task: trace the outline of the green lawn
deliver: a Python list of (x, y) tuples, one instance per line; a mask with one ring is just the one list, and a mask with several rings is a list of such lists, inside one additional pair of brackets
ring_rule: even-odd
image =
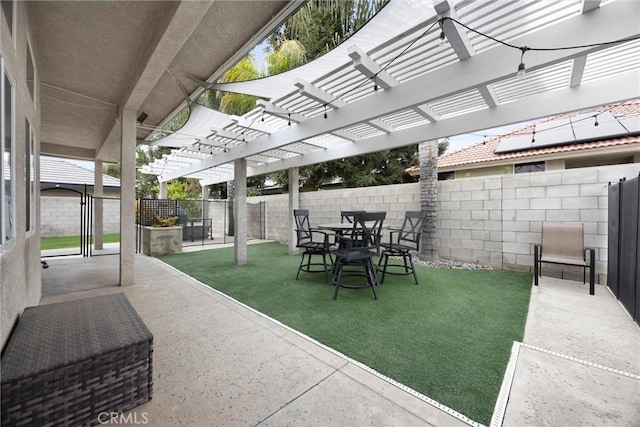
[(243, 266), (233, 265), (233, 247), (164, 256), (160, 258), (193, 277), (412, 388), (448, 406), (485, 425), (489, 424), (514, 340), (522, 341), (531, 287), (531, 274), (480, 269), (473, 271), (418, 267), (419, 286), (414, 285), (411, 277), (388, 276), (379, 288), (380, 300), (374, 300), (371, 289), (341, 289), (337, 300), (332, 300), (332, 287), (324, 281), (323, 274), (302, 273), (299, 281), (295, 278), (300, 256), (289, 256), (287, 247), (278, 243), (248, 245), (248, 264)]
[[(41, 238), (41, 250), (57, 249), (68, 248), (80, 247), (80, 236), (65, 236), (61, 237), (45, 237)], [(119, 233), (114, 233), (110, 234), (104, 234), (103, 239), (104, 243), (116, 243), (120, 241), (120, 237)]]

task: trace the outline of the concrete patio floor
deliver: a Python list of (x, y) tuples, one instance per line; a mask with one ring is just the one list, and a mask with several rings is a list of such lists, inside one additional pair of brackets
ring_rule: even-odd
[[(311, 426), (415, 425), (452, 426), (475, 423), (426, 397), (376, 375), (373, 371), (209, 288), (153, 258), (136, 255), (136, 285), (129, 287), (108, 286), (42, 297), (43, 304), (119, 292), (124, 292), (154, 335), (154, 393), (151, 401), (131, 411), (152, 426), (259, 426), (280, 425)], [(514, 373), (509, 394), (502, 396), (505, 402), (504, 417), (495, 417), (494, 424), (507, 426), (588, 425), (637, 426), (640, 418), (640, 330), (605, 287), (596, 285), (596, 295), (591, 297), (583, 284), (544, 277), (539, 287), (533, 287), (524, 343), (517, 343), (512, 363)], [(79, 279), (73, 275), (82, 269), (69, 267), (70, 259), (63, 259), (59, 267), (53, 258), (48, 269), (43, 271), (43, 286), (53, 276), (58, 283), (66, 281), (72, 288)], [(98, 263), (108, 267), (107, 257), (99, 257)], [(94, 273), (100, 278), (100, 265), (94, 264)]]

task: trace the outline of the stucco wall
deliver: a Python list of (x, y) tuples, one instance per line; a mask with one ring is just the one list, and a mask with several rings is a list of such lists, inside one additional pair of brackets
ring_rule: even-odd
[[(18, 317), (27, 306), (38, 305), (41, 294), (41, 280), (39, 218), (37, 214), (35, 226), (31, 231), (26, 231), (26, 210), (25, 143), (27, 131), (25, 120), (28, 119), (38, 139), (40, 136), (40, 109), (34, 103), (29, 92), (26, 79), (27, 7), (26, 2), (14, 2), (13, 7), (17, 22), (13, 27), (14, 35), (10, 33), (5, 19), (0, 19), (0, 42), (2, 46), (2, 58), (9, 75), (15, 86), (15, 161), (14, 165), (15, 175), (15, 238), (8, 242), (0, 242), (0, 347), (4, 347), (7, 339)], [(35, 182), (39, 183), (39, 154), (40, 140), (35, 140)], [(39, 212), (39, 188), (35, 190), (35, 212)]]
[[(533, 243), (540, 243), (542, 222), (583, 222), (585, 230), (585, 245), (596, 249), (596, 272), (600, 283), (604, 283), (606, 278), (607, 244), (607, 185), (625, 177), (630, 178), (637, 176), (640, 171), (640, 163), (621, 165), (464, 179), (440, 182), (438, 190), (438, 249), (441, 257), (515, 270), (530, 271), (533, 263)], [(300, 193), (300, 208), (310, 210), (311, 225), (339, 221), (341, 210), (387, 211), (386, 225), (400, 226), (405, 210), (420, 210), (419, 183), (398, 185)], [(252, 199), (266, 201), (266, 238), (284, 241), (288, 240), (288, 195), (253, 197)], [(564, 277), (582, 280), (582, 269), (562, 268)], [(545, 274), (560, 272), (552, 266), (544, 266)]]

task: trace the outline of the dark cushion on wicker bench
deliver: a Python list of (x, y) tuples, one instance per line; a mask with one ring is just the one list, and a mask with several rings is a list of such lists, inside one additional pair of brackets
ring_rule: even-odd
[(124, 412), (150, 400), (152, 395), (152, 353), (153, 336), (123, 293), (111, 295), (33, 307), (25, 309), (3, 353), (1, 363), (1, 425), (94, 425), (99, 423), (98, 415), (103, 412)]

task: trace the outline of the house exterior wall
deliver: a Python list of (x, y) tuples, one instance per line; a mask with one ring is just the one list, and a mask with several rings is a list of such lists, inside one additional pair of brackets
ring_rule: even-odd
[[(0, 55), (15, 86), (15, 149), (15, 238), (7, 242), (0, 242), (0, 347), (4, 348), (9, 335), (17, 319), (26, 306), (38, 305), (41, 295), (40, 235), (39, 231), (40, 225), (39, 214), (35, 215), (35, 225), (31, 231), (26, 231), (26, 187), (25, 165), (27, 127), (25, 122), (27, 118), (35, 134), (34, 170), (36, 187), (34, 208), (36, 213), (40, 212), (39, 184), (40, 120), (40, 106), (34, 103), (27, 85), (26, 70), (28, 20), (27, 15), (27, 2), (13, 2), (14, 19), (13, 24), (13, 35), (10, 31), (3, 13), (0, 19)], [(39, 86), (36, 63), (36, 87)], [(40, 91), (36, 89), (36, 103)]]
[[(80, 196), (65, 197), (61, 196), (47, 196), (41, 198), (41, 237), (66, 236), (80, 236), (81, 216)], [(120, 204), (119, 200), (113, 199), (103, 199), (103, 233), (119, 233), (120, 229), (120, 224), (119, 220), (120, 216)]]
[[(610, 166), (484, 177), (439, 182), (438, 195), (438, 245), (440, 257), (458, 260), (512, 270), (531, 271), (533, 263), (533, 244), (541, 242), (541, 222), (583, 222), (585, 229), (585, 246), (596, 248), (596, 271), (599, 283), (606, 283), (607, 259), (608, 192), (607, 185), (626, 177), (631, 179), (640, 173), (640, 164)], [(392, 227), (400, 226), (405, 210), (420, 210), (419, 183), (300, 193), (300, 209), (309, 209), (311, 225), (339, 221), (341, 210), (387, 211), (386, 224)], [(266, 235), (268, 239), (287, 241), (289, 234), (287, 228), (289, 211), (287, 195), (252, 197), (249, 201), (266, 201)], [(582, 269), (567, 267), (560, 269), (544, 266), (545, 274), (562, 274), (566, 278), (582, 280)]]

